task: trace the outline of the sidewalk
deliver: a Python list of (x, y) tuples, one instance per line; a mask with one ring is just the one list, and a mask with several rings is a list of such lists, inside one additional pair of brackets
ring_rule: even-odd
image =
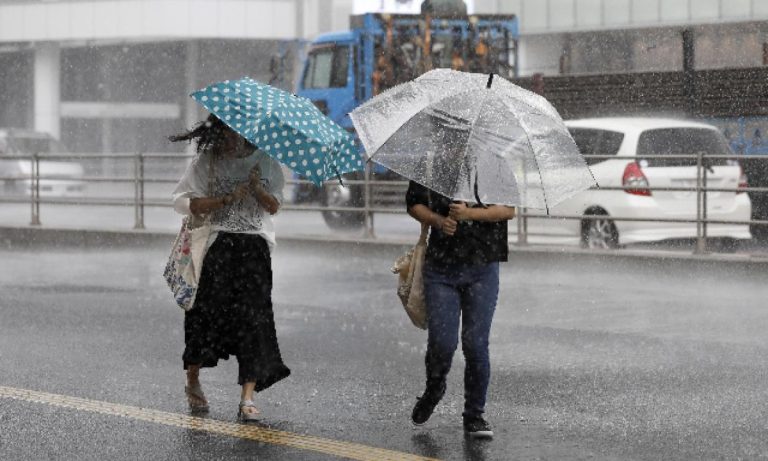
[[(546, 245), (529, 245), (521, 246), (510, 244), (510, 260), (521, 260), (580, 261), (586, 263), (600, 263), (623, 262), (657, 268), (679, 266), (717, 269), (728, 268), (748, 271), (768, 269), (768, 253), (740, 254), (729, 254), (713, 253), (698, 255), (688, 252), (669, 250), (627, 249), (595, 251), (578, 248)], [(166, 246), (170, 247), (176, 234), (169, 229), (140, 230), (51, 228), (31, 226), (2, 226), (0, 230), (0, 246), (10, 249), (22, 249), (48, 247), (129, 247)], [(342, 234), (337, 235), (301, 233), (285, 233), (278, 236), (278, 245), (289, 245), (293, 247), (307, 245), (311, 246), (320, 245), (347, 249), (351, 247), (364, 251), (380, 248), (399, 248), (404, 251), (415, 243), (416, 237), (393, 236), (378, 238), (364, 238)]]
[[(0, 208), (0, 244), (7, 247), (38, 245), (85, 245), (89, 246), (122, 245), (171, 244), (180, 226), (180, 217), (169, 208), (147, 207), (144, 216), (145, 229), (134, 229), (135, 215), (133, 207), (61, 205), (42, 205), (40, 214), (42, 225), (30, 226), (30, 205), (1, 203)], [(320, 212), (286, 210), (276, 215), (275, 224), (278, 242), (316, 242), (378, 246), (400, 246), (404, 248), (415, 244), (420, 230), (407, 214), (375, 214), (374, 219), (375, 237), (367, 237), (362, 230), (332, 230), (325, 223)], [(693, 245), (638, 245), (616, 250), (585, 250), (573, 245), (557, 244), (532, 239), (528, 245), (516, 245), (516, 236), (510, 235), (510, 248), (513, 258), (515, 253), (549, 255), (553, 257), (658, 259), (709, 262), (727, 262), (768, 264), (768, 247), (745, 242), (732, 253), (710, 253), (702, 255), (693, 254)], [(515, 225), (510, 224), (510, 233), (514, 233)]]

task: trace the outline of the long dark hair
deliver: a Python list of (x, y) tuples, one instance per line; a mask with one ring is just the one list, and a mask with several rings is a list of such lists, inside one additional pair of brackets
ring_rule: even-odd
[(207, 118), (188, 131), (180, 134), (169, 136), (170, 142), (181, 142), (185, 141), (189, 142), (196, 141), (196, 149), (198, 153), (209, 152), (214, 154), (218, 154), (220, 144), (224, 136), (227, 131), (233, 131), (227, 125), (214, 115), (210, 114)]

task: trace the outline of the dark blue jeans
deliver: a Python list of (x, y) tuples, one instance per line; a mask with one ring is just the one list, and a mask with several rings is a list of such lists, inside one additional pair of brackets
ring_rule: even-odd
[(499, 262), (470, 266), (434, 266), (426, 264), (423, 272), (428, 318), (428, 344), (426, 356), (427, 386), (438, 386), (446, 380), (458, 343), (460, 321), (462, 346), (466, 364), (464, 377), (465, 393), (464, 417), (475, 417), (483, 415), (490, 376), (489, 337), (492, 320), (498, 298), (499, 284)]

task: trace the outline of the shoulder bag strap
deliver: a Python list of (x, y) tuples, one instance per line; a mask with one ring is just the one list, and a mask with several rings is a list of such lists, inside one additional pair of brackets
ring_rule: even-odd
[[(421, 223), (421, 233), (419, 239), (418, 244), (426, 244), (429, 233), (429, 225), (425, 223)], [(427, 183), (431, 182), (432, 168), (432, 162), (433, 160), (431, 156), (428, 156), (427, 161)], [(431, 207), (432, 203), (431, 196), (432, 190), (427, 188), (428, 208), (431, 212), (432, 211)]]
[[(211, 156), (209, 160), (208, 181), (207, 186), (207, 190), (206, 194), (207, 198), (211, 198), (213, 193), (213, 185), (215, 177), (214, 163), (214, 157), (212, 153), (209, 153)], [(208, 212), (202, 219), (203, 220), (197, 219), (197, 226), (206, 225), (210, 225), (212, 222), (212, 212)]]

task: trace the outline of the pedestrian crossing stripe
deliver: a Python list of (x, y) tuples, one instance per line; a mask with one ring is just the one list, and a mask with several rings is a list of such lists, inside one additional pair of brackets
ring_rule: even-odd
[(114, 416), (174, 427), (201, 431), (213, 434), (235, 437), (248, 440), (316, 452), (347, 459), (362, 461), (436, 461), (431, 458), (348, 442), (286, 432), (263, 427), (223, 421), (126, 405), (17, 388), (0, 386), (0, 398), (4, 398)]

